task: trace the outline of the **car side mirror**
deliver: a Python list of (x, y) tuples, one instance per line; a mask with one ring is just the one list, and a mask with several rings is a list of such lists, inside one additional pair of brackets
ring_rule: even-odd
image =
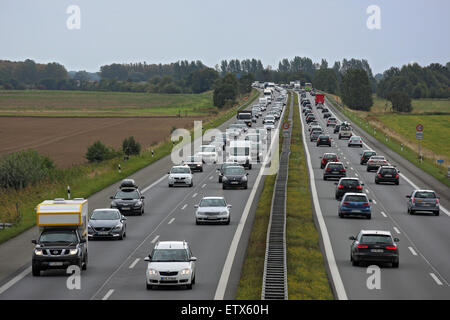
[(148, 256), (144, 258), (144, 261), (149, 262), (151, 262), (151, 256)]
[(398, 238), (394, 238), (394, 242), (399, 242), (400, 240)]
[(361, 186), (364, 186), (366, 184), (362, 183), (361, 182)]
[(80, 243), (86, 243), (87, 242), (86, 238), (81, 238), (80, 241)]
[(124, 221), (126, 221), (128, 219), (124, 216), (123, 215), (121, 219)]
[(32, 245), (33, 244), (37, 244), (37, 240), (33, 240), (35, 239), (31, 240)]
[(167, 174), (170, 174), (170, 172), (167, 172)]
[(369, 202), (372, 203), (374, 201), (371, 199), (369, 199)]
[(356, 240), (356, 237), (352, 236), (351, 237), (350, 235), (349, 240)]
[(404, 196), (407, 198), (411, 198), (411, 196), (409, 195)]
[(144, 200), (145, 198), (145, 196), (141, 196), (141, 199)]
[(194, 205), (194, 208), (199, 208), (199, 205)]
[(191, 256), (190, 261), (193, 262), (197, 261), (197, 258), (196, 257), (192, 257)]
[(113, 196), (108, 197), (112, 200), (113, 198), (114, 200), (114, 196)]
[(245, 174), (248, 176), (251, 174), (247, 173)]

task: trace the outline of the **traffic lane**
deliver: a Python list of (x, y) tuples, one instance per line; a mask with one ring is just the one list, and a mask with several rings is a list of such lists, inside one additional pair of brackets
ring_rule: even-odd
[[(365, 297), (368, 290), (366, 283), (368, 275), (364, 273), (358, 281), (355, 281), (355, 273), (350, 262), (350, 245), (351, 241), (347, 240), (349, 235), (355, 235), (362, 229), (370, 229), (377, 228), (389, 230), (395, 235), (393, 228), (388, 221), (383, 221), (380, 211), (376, 206), (372, 205), (373, 220), (362, 220), (354, 218), (340, 219), (337, 214), (338, 201), (334, 200), (334, 185), (322, 180), (322, 171), (318, 160), (315, 165), (313, 161), (317, 189), (319, 193), (319, 200), (326, 223), (330, 226), (329, 230), (331, 239), (333, 239), (333, 248), (340, 272), (343, 267), (349, 269), (349, 274), (342, 272), (341, 276), (346, 280), (345, 285), (350, 297), (353, 298), (350, 292), (358, 292), (355, 298)], [(412, 270), (417, 269), (415, 276), (423, 280), (421, 285), (425, 287), (429, 286), (431, 291), (435, 289), (432, 282), (428, 281), (431, 279), (426, 273), (421, 271), (428, 267), (421, 261), (413, 261), (414, 263)], [(314, 143), (308, 143), (308, 149), (310, 150), (312, 161), (317, 156), (321, 155), (322, 150), (327, 149), (328, 153), (335, 148), (318, 147), (314, 147)], [(391, 294), (396, 297), (404, 298), (404, 294), (402, 290), (389, 290), (389, 292), (382, 294), (383, 298), (387, 294)], [(393, 280), (388, 274), (387, 279), (387, 284), (398, 283), (396, 272), (390, 272), (395, 275)], [(403, 273), (399, 278), (402, 283), (409, 283), (410, 279), (409, 276), (404, 277)], [(348, 285), (358, 284), (358, 286), (348, 289)], [(400, 265), (402, 266), (403, 256), (401, 252), (401, 261)], [(430, 298), (430, 294), (423, 298)], [(440, 292), (436, 296), (442, 296)], [(318, 152), (315, 155), (314, 151)]]
[[(133, 258), (129, 259), (130, 263), (139, 258), (139, 262), (131, 271), (128, 265), (124, 265), (96, 297), (98, 299), (104, 296), (109, 290), (114, 289), (114, 293), (109, 299), (212, 299), (215, 293), (221, 270), (235, 231), (243, 212), (260, 166), (259, 165), (250, 170), (249, 183), (249, 190), (222, 190), (222, 185), (215, 179), (195, 197), (186, 202), (187, 206), (184, 210), (177, 210), (173, 216), (174, 220), (171, 224), (165, 223), (154, 233), (159, 236), (158, 241), (171, 240), (184, 240), (188, 241), (194, 254), (197, 258), (196, 284), (191, 291), (179, 287), (171, 288), (163, 288), (147, 291), (145, 285), (145, 274), (147, 263), (143, 260), (151, 251), (154, 246), (150, 239), (133, 254)], [(195, 206), (203, 196), (217, 196), (225, 196), (227, 203), (231, 204), (231, 225), (196, 225), (194, 216)]]

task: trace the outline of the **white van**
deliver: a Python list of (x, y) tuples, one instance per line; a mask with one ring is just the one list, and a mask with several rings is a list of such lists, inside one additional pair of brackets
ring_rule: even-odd
[(253, 161), (252, 162), (251, 147), (251, 141), (239, 140), (230, 141), (230, 145), (228, 151), (228, 155), (227, 162), (236, 162), (241, 165), (248, 169), (252, 169), (252, 165)]

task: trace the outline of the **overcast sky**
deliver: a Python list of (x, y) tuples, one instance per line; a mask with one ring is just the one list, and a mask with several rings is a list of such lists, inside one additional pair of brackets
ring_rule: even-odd
[[(54, 62), (62, 63), (69, 70), (84, 70), (96, 72), (103, 64), (132, 62), (163, 63), (175, 62), (181, 59), (200, 60), (207, 65), (213, 67), (224, 59), (260, 58), (264, 65), (277, 67), (280, 59), (306, 55), (318, 63), (324, 57), (332, 67), (333, 62), (345, 58), (364, 58), (368, 60), (374, 73), (379, 73), (392, 66), (400, 66), (414, 61), (422, 65), (437, 62), (444, 64), (450, 60), (450, 0), (444, 0), (226, 0), (0, 0), (0, 59), (19, 61), (29, 58), (41, 63)], [(381, 30), (368, 30), (366, 23), (370, 15), (365, 12), (370, 5), (378, 5), (381, 11)], [(77, 5), (82, 13), (80, 29), (68, 30), (66, 22), (70, 15), (65, 12), (70, 5)]]

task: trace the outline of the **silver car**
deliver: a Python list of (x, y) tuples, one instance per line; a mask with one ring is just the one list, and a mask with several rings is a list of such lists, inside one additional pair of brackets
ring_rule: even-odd
[(118, 209), (112, 209), (107, 208), (103, 209), (95, 209), (92, 213), (89, 220), (88, 225), (88, 238), (114, 238), (122, 240), (126, 237), (126, 222), (127, 218), (122, 215)]
[(407, 200), (407, 207), (408, 213), (412, 215), (418, 212), (432, 212), (435, 216), (439, 216), (440, 210), (440, 203), (439, 198), (433, 190), (414, 190), (411, 194), (406, 196)]
[(200, 201), (199, 205), (195, 205), (196, 210), (195, 215), (196, 224), (205, 223), (222, 223), (229, 224), (231, 219), (230, 208), (231, 210), (231, 205), (228, 205), (223, 197), (205, 197)]

